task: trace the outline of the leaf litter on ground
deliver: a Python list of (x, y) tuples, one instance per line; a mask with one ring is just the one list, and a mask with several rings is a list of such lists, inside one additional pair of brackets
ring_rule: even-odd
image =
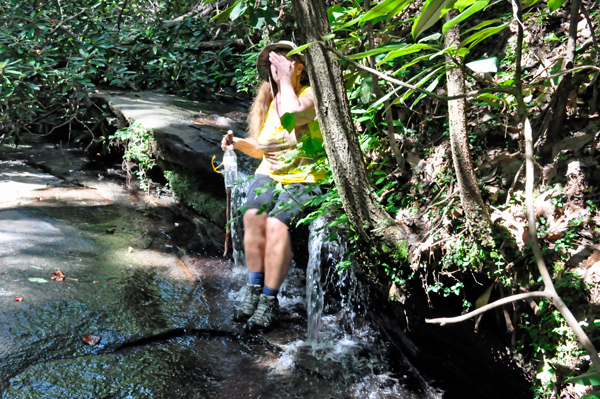
[(85, 336), (81, 336), (81, 337), (86, 344), (93, 346), (97, 344), (101, 341), (101, 336), (89, 335), (83, 335)]
[(58, 269), (57, 269), (51, 273), (51, 279), (53, 279), (59, 282), (64, 280), (65, 278), (65, 276), (63, 272)]

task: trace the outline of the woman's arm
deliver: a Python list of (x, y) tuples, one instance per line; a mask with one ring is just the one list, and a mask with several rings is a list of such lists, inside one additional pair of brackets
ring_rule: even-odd
[[(245, 138), (233, 137), (233, 148), (239, 150), (251, 157), (259, 159), (263, 157), (263, 152), (260, 148), (258, 144), (255, 140), (249, 138)], [(221, 147), (225, 152), (226, 148), (226, 139), (225, 137), (221, 143)]]
[(275, 52), (270, 53), (271, 70), (275, 81), (279, 83), (280, 95), (280, 105), (278, 111), (280, 117), (287, 113), (293, 113), (296, 117), (296, 126), (301, 126), (314, 120), (316, 116), (314, 105), (314, 98), (312, 92), (298, 98), (292, 83), (292, 78), (293, 74), (299, 72), (301, 73), (302, 69), (298, 70), (295, 65), (295, 61), (289, 61), (286, 57)]

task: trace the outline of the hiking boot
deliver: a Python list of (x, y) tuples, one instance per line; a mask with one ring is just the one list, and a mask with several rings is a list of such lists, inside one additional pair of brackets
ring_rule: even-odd
[(261, 285), (257, 285), (247, 284), (247, 288), (245, 296), (243, 300), (240, 305), (234, 308), (233, 316), (233, 320), (240, 322), (248, 320), (254, 313), (259, 303), (259, 300), (263, 289)]
[(261, 293), (259, 303), (257, 309), (247, 323), (247, 330), (251, 332), (263, 331), (268, 328), (277, 320), (279, 313), (279, 304), (276, 296), (267, 296)]

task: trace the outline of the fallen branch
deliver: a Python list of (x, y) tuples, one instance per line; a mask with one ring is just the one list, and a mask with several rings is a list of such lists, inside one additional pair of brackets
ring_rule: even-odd
[(481, 307), (473, 311), (460, 316), (447, 318), (425, 319), (426, 323), (443, 325), (461, 322), (477, 316), (487, 311), (506, 304), (525, 299), (537, 297), (542, 297), (550, 299), (549, 294), (544, 291), (533, 292), (514, 295), (500, 299), (490, 304)]

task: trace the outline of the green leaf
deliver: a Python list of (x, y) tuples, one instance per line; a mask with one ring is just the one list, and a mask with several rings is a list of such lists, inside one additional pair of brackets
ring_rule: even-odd
[[(416, 77), (422, 76), (425, 72), (430, 72), (415, 84), (413, 85), (416, 87), (420, 87), (441, 71), (445, 71), (445, 67), (444, 66), (433, 69), (438, 65), (436, 65), (422, 72), (418, 75)], [(406, 92), (399, 102), (403, 103), (408, 97), (414, 93), (415, 92), (411, 89)]]
[(244, 14), (247, 8), (247, 5), (245, 1), (239, 1), (232, 10), (228, 18), (232, 21), (234, 21)]
[(429, 56), (429, 60), (432, 60), (444, 54), (451, 52), (453, 49), (453, 47), (447, 47)]
[(323, 152), (324, 149), (322, 144), (322, 140), (317, 139), (309, 137), (307, 137), (303, 142), (302, 147), (303, 151), (309, 156), (312, 156), (319, 153)]
[(436, 41), (440, 39), (442, 35), (440, 33), (437, 33), (430, 35), (419, 40), (418, 43), (421, 43), (429, 41)]
[(157, 46), (153, 46), (153, 52), (156, 56), (157, 53), (157, 49), (158, 50)]
[(445, 34), (453, 27), (460, 23), (472, 15), (480, 11), (488, 5), (490, 0), (480, 0), (471, 5), (470, 7), (463, 11), (457, 16), (444, 24), (442, 29), (442, 33)]
[(548, 0), (548, 7), (551, 12), (555, 11), (556, 10), (562, 6), (565, 2), (565, 0)]
[(462, 42), (460, 43), (459, 48), (469, 45), (469, 49), (473, 48), (474, 46), (487, 38), (500, 32), (510, 25), (510, 20), (502, 25), (485, 29), (478, 32), (470, 36)]
[(494, 107), (500, 109), (502, 108), (502, 103), (505, 102), (504, 99), (490, 93), (484, 93), (477, 96), (475, 97), (478, 99), (485, 102)]
[(409, 4), (413, 1), (411, 0), (385, 0), (375, 6), (360, 19), (360, 22), (363, 22), (371, 20), (387, 14), (391, 12), (398, 13)]
[(334, 37), (335, 39), (335, 35), (334, 33), (330, 33), (332, 34), (325, 35), (323, 38), (324, 41), (333, 39)]
[(435, 46), (426, 44), (416, 43), (418, 44), (413, 44), (397, 50), (391, 52), (381, 61), (377, 64), (379, 65), (383, 64), (393, 59), (424, 50), (435, 50), (439, 49)]
[(538, 2), (540, 0), (524, 0), (521, 5), (521, 7), (523, 10), (532, 6)]
[(234, 3), (228, 8), (223, 11), (212, 18), (211, 17), (211, 21), (213, 21), (217, 24), (225, 23), (229, 18), (232, 11), (238, 4), (242, 2), (242, 0), (239, 0)]
[(372, 74), (367, 74), (362, 81), (361, 85), (360, 94), (360, 98), (363, 103), (368, 103), (373, 92), (372, 81)]
[(497, 72), (497, 65), (498, 61), (497, 57), (489, 57), (491, 58), (486, 58), (474, 61), (466, 64), (466, 66), (475, 72), (484, 73)]
[(48, 280), (46, 280), (42, 278), (29, 278), (28, 280), (32, 282), (41, 283), (48, 283)]
[(311, 42), (306, 44), (305, 44), (294, 49), (287, 53), (286, 56), (288, 57), (295, 54), (299, 53), (306, 49), (310, 46), (316, 42)]
[(421, 56), (416, 58), (408, 63), (403, 65), (399, 70), (400, 71), (418, 63), (424, 60), (428, 60), (430, 57), (429, 53), (428, 55)]
[(352, 59), (360, 59), (383, 53), (402, 48), (407, 47), (407, 43), (392, 43), (390, 44), (383, 45), (367, 51), (351, 55), (347, 58)]
[(334, 24), (337, 19), (342, 16), (346, 15), (346, 8), (338, 4), (335, 4), (330, 7), (327, 10), (328, 17), (330, 24)]
[(375, 108), (386, 101), (387, 100), (398, 91), (404, 88), (405, 87), (399, 86), (392, 91), (388, 93), (384, 96), (379, 99), (369, 107), (369, 110), (373, 108)]
[[(436, 88), (439, 83), (442, 76), (443, 75), (439, 75), (430, 85), (426, 87), (426, 91), (432, 92)], [(418, 97), (413, 103), (410, 108), (414, 108), (422, 98), (423, 98), (428, 94), (422, 93), (418, 96)]]
[(361, 17), (358, 17), (340, 26), (335, 28), (334, 31), (336, 31), (344, 29), (354, 25), (360, 22), (361, 21)]
[(470, 6), (476, 2), (478, 0), (456, 0), (458, 1), (454, 4), (454, 8), (458, 10), (461, 12), (466, 8)]
[(294, 114), (292, 113), (285, 113), (281, 118), (281, 122), (284, 129), (291, 133), (292, 133), (296, 125), (296, 118)]
[(450, 10), (456, 1), (457, 0), (427, 0), (421, 12), (413, 24), (412, 33), (413, 38), (415, 39), (424, 31), (432, 26), (442, 18), (442, 16)]
[(600, 392), (592, 392), (590, 393), (585, 395), (580, 398), (581, 399), (600, 399)]
[(491, 20), (488, 20), (481, 23), (471, 28), (466, 30), (464, 33), (467, 33), (471, 31), (479, 30), (485, 27), (495, 23), (502, 22), (502, 20), (500, 19), (495, 19)]
[(588, 372), (575, 377), (572, 377), (566, 380), (566, 382), (570, 382), (575, 384), (584, 385), (600, 386), (600, 374), (596, 371), (591, 371), (593, 372)]

